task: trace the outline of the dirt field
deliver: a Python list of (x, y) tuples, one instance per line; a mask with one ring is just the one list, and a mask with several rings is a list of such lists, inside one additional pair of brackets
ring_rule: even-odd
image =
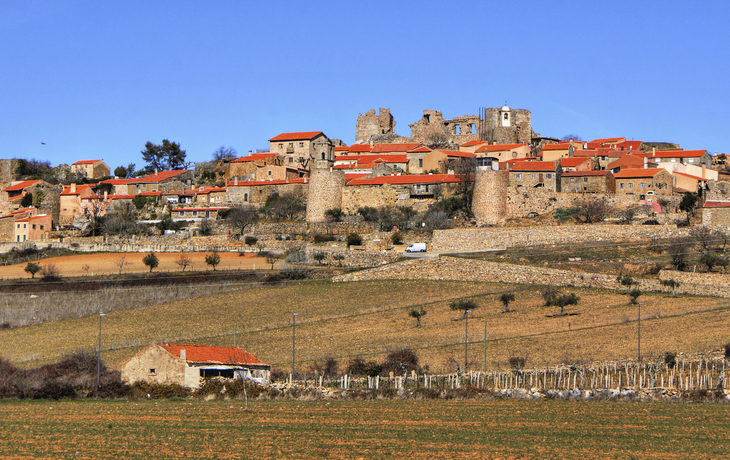
[[(124, 257), (123, 273), (134, 273), (149, 272), (149, 268), (141, 261), (148, 253), (92, 253), (42, 259), (36, 262), (40, 265), (55, 264), (59, 270), (62, 277), (68, 277), (119, 274), (119, 261)], [(239, 257), (239, 253), (220, 252), (221, 263), (215, 268), (219, 270), (238, 269), (250, 269), (255, 268), (266, 269), (270, 268), (265, 259), (248, 252)], [(182, 270), (176, 262), (181, 253), (155, 253), (159, 260), (159, 266), (153, 271), (162, 272), (177, 272)], [(26, 263), (0, 267), (0, 279), (19, 278), (26, 278), (31, 277), (24, 270)], [(212, 269), (205, 262), (205, 256), (210, 253), (184, 253), (193, 263), (187, 267), (187, 271)], [(82, 268), (86, 265), (89, 267), (88, 272)]]
[(383, 458), (387, 457), (408, 458), (653, 458), (726, 458), (730, 443), (729, 404), (577, 402), (554, 401), (290, 401), (250, 401), (247, 411), (241, 400), (198, 401), (194, 400), (104, 401), (4, 401), (0, 406), (0, 457), (8, 459), (35, 458), (63, 458), (86, 459), (111, 458)]

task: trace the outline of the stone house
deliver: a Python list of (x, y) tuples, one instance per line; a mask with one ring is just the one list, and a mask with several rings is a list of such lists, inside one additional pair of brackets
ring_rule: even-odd
[(573, 171), (563, 172), (561, 176), (561, 191), (564, 193), (586, 193), (611, 194), (615, 194), (615, 179), (612, 173), (606, 170), (592, 170), (588, 171)]
[(189, 203), (194, 203), (196, 196), (195, 190), (173, 190), (160, 193), (162, 204), (167, 204), (165, 203), (173, 204), (182, 203), (180, 204)]
[(214, 220), (217, 219), (219, 211), (229, 208), (225, 207), (192, 207), (190, 208), (178, 208), (171, 210), (171, 217), (173, 221), (197, 221), (206, 219), (210, 219)]
[(373, 168), (383, 164), (388, 165), (387, 172), (397, 171), (408, 172), (410, 167), (410, 162), (407, 154), (384, 154), (380, 155), (345, 155), (335, 157), (335, 162), (332, 169), (339, 169), (350, 172), (364, 173), (373, 174)]
[(42, 180), (27, 180), (14, 183), (3, 189), (0, 195), (0, 212), (11, 212), (20, 209), (23, 197), (29, 194), (34, 194), (38, 192), (45, 193), (50, 189), (55, 187), (51, 184)]
[(200, 204), (206, 205), (219, 205), (226, 202), (226, 197), (227, 191), (226, 187), (213, 187), (209, 186), (207, 187), (201, 187), (197, 189), (196, 194), (195, 201)]
[(721, 225), (725, 226), (730, 225), (730, 201), (709, 201), (709, 200), (704, 203), (702, 210), (702, 219), (703, 225)]
[(649, 159), (658, 163), (661, 168), (663, 163), (681, 163), (686, 165), (703, 166), (710, 168), (712, 164), (712, 156), (705, 150), (664, 150), (658, 151), (654, 148), (651, 152), (641, 152), (640, 155), (648, 157)]
[(542, 161), (552, 161), (559, 160), (562, 158), (566, 158), (573, 157), (576, 150), (583, 150), (583, 144), (579, 142), (560, 142), (558, 143), (545, 144), (542, 148), (540, 153)]
[(334, 160), (334, 152), (335, 144), (321, 131), (312, 131), (310, 132), (299, 132), (283, 133), (270, 139), (270, 152), (278, 154), (284, 159), (284, 164), (289, 165), (300, 165), (308, 169), (309, 164), (312, 159)]
[(423, 158), (422, 172), (436, 170), (442, 172), (446, 172), (448, 169), (448, 164), (452, 161), (462, 158), (474, 158), (475, 154), (464, 151), (457, 151), (442, 149), (436, 149)]
[(589, 171), (594, 169), (595, 164), (592, 158), (572, 157), (562, 158), (559, 161), (563, 172), (574, 171)]
[(544, 161), (519, 161), (510, 166), (509, 173), (509, 187), (533, 187), (531, 188), (543, 187), (547, 190), (557, 192), (561, 192), (561, 180), (562, 170), (558, 162)]
[(107, 177), (111, 175), (110, 167), (105, 164), (103, 160), (82, 160), (76, 162), (71, 165), (71, 173), (76, 174), (81, 177), (92, 179), (97, 179), (103, 177)]
[(642, 195), (646, 195), (647, 192), (652, 191), (657, 195), (670, 195), (674, 192), (672, 186), (673, 180), (671, 174), (662, 168), (626, 168), (614, 174), (616, 182), (616, 194), (634, 194), (639, 195), (640, 200)]
[(605, 168), (615, 174), (623, 168), (625, 169), (648, 168), (655, 168), (658, 166), (656, 162), (648, 161), (648, 157), (637, 156), (639, 155), (628, 154), (607, 164)]
[(240, 181), (235, 179), (227, 183), (226, 188), (226, 204), (244, 205), (252, 205), (258, 208), (264, 204), (269, 196), (273, 194), (277, 194), (282, 195), (292, 193), (306, 197), (309, 180), (307, 177), (289, 180), (267, 181)]
[(236, 159), (229, 162), (224, 177), (227, 180), (235, 178), (242, 179), (255, 179), (256, 175), (257, 167), (275, 165), (277, 166), (284, 165), (284, 158), (280, 155), (276, 153), (266, 152), (261, 153), (253, 153)]
[(82, 216), (82, 199), (96, 196), (90, 185), (84, 184), (80, 185), (74, 184), (63, 186), (63, 190), (60, 194), (60, 202), (59, 225), (73, 225), (74, 218)]
[[(350, 180), (346, 185), (348, 189), (376, 188), (387, 186), (393, 189), (400, 200), (436, 198), (452, 194), (457, 185), (463, 180), (454, 174), (438, 174), (404, 175), (396, 174), (371, 178), (360, 178)], [(375, 200), (369, 201), (365, 198), (357, 206), (363, 206), (380, 207), (385, 203), (379, 203)], [(360, 196), (368, 194), (361, 190)], [(378, 196), (377, 193), (370, 195)]]
[(52, 231), (52, 219), (50, 215), (46, 214), (41, 214), (33, 216), (17, 219), (15, 219), (15, 235), (14, 242), (38, 241), (46, 238), (49, 231)]
[(478, 146), (475, 150), (475, 154), (477, 161), (477, 166), (488, 166), (495, 162), (503, 162), (509, 160), (521, 158), (525, 158), (530, 156), (530, 147), (528, 144), (520, 143), (514, 144), (485, 144)]
[(178, 190), (189, 188), (192, 183), (194, 171), (190, 170), (174, 170), (170, 171), (163, 171), (137, 178), (121, 179), (109, 179), (101, 182), (104, 184), (112, 184), (114, 194), (125, 195), (129, 194), (134, 195), (144, 192), (152, 192)]
[(26, 207), (28, 208), (23, 208), (5, 215), (0, 216), (0, 242), (10, 242), (15, 241), (15, 223), (16, 219), (21, 219), (37, 215), (37, 209), (32, 207)]
[(672, 174), (673, 182), (673, 187), (675, 191), (685, 191), (695, 193), (701, 188), (705, 188), (709, 179), (680, 172), (675, 172)]
[(121, 365), (121, 375), (124, 382), (130, 384), (141, 381), (160, 384), (176, 384), (193, 389), (199, 388), (204, 379), (218, 377), (236, 379), (249, 379), (265, 384), (270, 381), (270, 366), (262, 362), (248, 352), (236, 347), (220, 347), (200, 345), (183, 345), (153, 344), (146, 347)]

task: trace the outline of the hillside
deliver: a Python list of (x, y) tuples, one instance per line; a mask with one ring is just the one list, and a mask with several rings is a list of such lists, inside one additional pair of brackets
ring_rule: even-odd
[[(558, 309), (542, 307), (541, 286), (508, 285), (497, 283), (428, 281), (382, 281), (343, 283), (317, 281), (264, 287), (224, 293), (160, 305), (110, 313), (102, 322), (102, 357), (111, 366), (116, 367), (143, 346), (153, 342), (204, 343), (218, 345), (233, 345), (234, 324), (237, 330), (236, 343), (280, 370), (287, 370), (291, 364), (291, 315), (297, 312), (297, 369), (304, 372), (313, 361), (330, 356), (337, 358), (342, 368), (351, 357), (378, 358), (389, 351), (403, 347), (412, 347), (432, 372), (452, 371), (454, 360), (463, 364), (465, 324), (448, 305), (451, 299), (470, 296), (480, 305), (469, 317), (469, 361), (473, 369), (483, 367), (485, 320), (487, 327), (487, 368), (506, 367), (511, 356), (525, 356), (529, 367), (590, 360), (616, 360), (636, 357), (637, 306), (630, 305), (622, 292), (575, 289), (582, 301), (566, 310), (577, 315), (549, 319)], [(642, 355), (649, 358), (670, 351), (689, 353), (717, 350), (728, 341), (726, 325), (730, 319), (730, 307), (726, 299), (698, 297), (671, 298), (665, 294), (643, 294)], [(98, 316), (92, 316), (9, 330), (0, 331), (0, 355), (24, 366), (32, 366), (80, 350), (94, 350), (98, 339)], [(512, 313), (503, 313), (498, 294), (509, 291), (516, 295)], [(423, 327), (414, 328), (415, 321), (408, 316), (409, 308), (418, 305), (424, 307)]]

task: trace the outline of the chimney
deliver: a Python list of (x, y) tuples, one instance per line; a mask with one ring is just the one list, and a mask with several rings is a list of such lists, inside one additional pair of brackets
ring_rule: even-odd
[(234, 179), (234, 186), (238, 186), (238, 178), (237, 175)]
[(158, 170), (156, 167), (155, 170), (154, 175), (158, 175)]
[(252, 150), (249, 150), (248, 153), (250, 155), (252, 155)]
[(652, 157), (655, 157), (656, 155), (656, 147), (652, 147)]
[(186, 351), (185, 349), (181, 349), (180, 352), (180, 357), (182, 360), (186, 360)]
[(706, 177), (706, 165), (704, 162), (702, 165), (702, 178), (705, 179)]
[(648, 159), (649, 158), (645, 157), (642, 159), (644, 160), (643, 163), (643, 169), (648, 169)]
[(104, 201), (107, 201), (108, 199), (108, 191), (105, 190), (104, 193)]
[(70, 193), (75, 193), (76, 191), (76, 184), (74, 183), (73, 182), (70, 186)]

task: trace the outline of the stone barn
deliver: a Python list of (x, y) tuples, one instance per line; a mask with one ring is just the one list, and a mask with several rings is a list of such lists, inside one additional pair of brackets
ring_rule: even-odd
[(121, 373), (123, 381), (130, 384), (140, 381), (162, 384), (177, 384), (190, 388), (199, 388), (205, 378), (219, 377), (237, 379), (249, 379), (262, 383), (268, 383), (270, 378), (270, 365), (263, 363), (249, 353), (237, 347), (220, 347), (200, 345), (174, 344), (151, 344), (122, 364)]

